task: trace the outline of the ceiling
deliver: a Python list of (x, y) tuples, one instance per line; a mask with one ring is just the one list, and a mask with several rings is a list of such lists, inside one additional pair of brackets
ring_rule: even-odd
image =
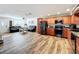
[[(20, 17), (18, 16), (23, 17), (29, 17), (27, 16), (34, 17), (40, 17), (50, 15), (56, 15), (58, 11), (59, 12), (62, 14), (70, 14), (71, 10), (74, 8), (75, 4), (0, 4), (0, 15), (5, 16), (3, 15), (10, 16), (16, 16)], [(70, 9), (70, 11), (66, 11), (66, 9)]]

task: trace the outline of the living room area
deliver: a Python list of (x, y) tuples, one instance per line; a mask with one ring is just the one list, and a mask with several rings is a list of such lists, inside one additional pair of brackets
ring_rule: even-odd
[(4, 4), (2, 5), (0, 5), (0, 54), (74, 54), (79, 53), (79, 23), (79, 4), (9, 4), (11, 5), (7, 4), (8, 5)]

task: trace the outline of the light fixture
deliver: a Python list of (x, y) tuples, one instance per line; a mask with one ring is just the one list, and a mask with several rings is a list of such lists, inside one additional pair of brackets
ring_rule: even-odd
[(66, 9), (66, 11), (70, 11), (70, 9)]
[(57, 12), (58, 16), (60, 13), (61, 12)]
[(47, 15), (50, 16), (50, 14)]

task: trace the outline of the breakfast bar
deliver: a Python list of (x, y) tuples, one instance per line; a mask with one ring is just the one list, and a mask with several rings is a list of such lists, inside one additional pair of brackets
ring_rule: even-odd
[(74, 32), (72, 31), (73, 34), (75, 38), (75, 49), (77, 54), (79, 54), (79, 32)]

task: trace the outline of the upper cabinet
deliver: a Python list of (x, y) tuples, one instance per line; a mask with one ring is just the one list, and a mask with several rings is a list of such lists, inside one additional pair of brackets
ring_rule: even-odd
[[(64, 24), (70, 24), (71, 22), (71, 16), (62, 16), (58, 18), (62, 19)], [(56, 21), (58, 17), (53, 17), (55, 18), (48, 18), (47, 20), (48, 24), (55, 24), (55, 19)]]
[(74, 24), (79, 24), (79, 5), (78, 5), (73, 9), (72, 14), (72, 19), (71, 23)]
[(49, 24), (55, 24), (55, 18), (49, 18), (47, 19), (48, 23)]
[(77, 5), (76, 5), (72, 11), (72, 15), (79, 16), (79, 4)]
[[(63, 20), (63, 24), (71, 24), (72, 20), (71, 21), (72, 17), (73, 16), (62, 16), (58, 17), (47, 18), (43, 19), (45, 18), (38, 18), (38, 25), (40, 21), (47, 21), (48, 24), (55, 24), (55, 20), (59, 19), (58, 18)], [(73, 22), (74, 22), (74, 21), (73, 20)]]
[(74, 24), (79, 24), (79, 16), (74, 16)]
[(71, 16), (64, 16), (66, 17), (62, 17), (64, 24), (71, 24)]

